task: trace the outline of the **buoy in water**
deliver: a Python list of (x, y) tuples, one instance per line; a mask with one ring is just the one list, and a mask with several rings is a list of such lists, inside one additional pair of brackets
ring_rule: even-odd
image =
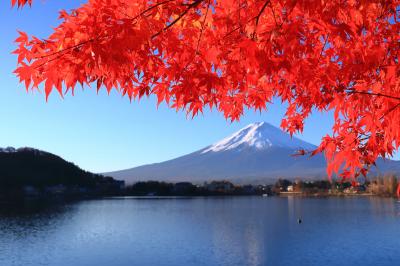
[(297, 224), (301, 224), (302, 223), (302, 219), (298, 218), (297, 222), (299, 223)]

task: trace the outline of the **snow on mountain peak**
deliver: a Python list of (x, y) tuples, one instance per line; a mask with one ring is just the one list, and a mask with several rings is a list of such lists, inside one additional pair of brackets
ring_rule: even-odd
[(247, 147), (253, 148), (259, 150), (264, 150), (273, 147), (281, 147), (293, 149), (315, 149), (316, 147), (295, 137), (291, 138), (290, 135), (275, 127), (265, 122), (258, 122), (256, 123), (252, 123), (228, 137), (204, 149), (201, 153), (225, 151), (235, 149), (240, 149)]

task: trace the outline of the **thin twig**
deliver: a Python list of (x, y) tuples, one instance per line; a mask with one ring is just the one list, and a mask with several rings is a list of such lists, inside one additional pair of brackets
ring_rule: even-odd
[(96, 38), (93, 38), (82, 42), (77, 44), (63, 49), (53, 53), (38, 57), (34, 58), (37, 59), (41, 59), (52, 56), (57, 54), (62, 53), (69, 50), (80, 47), (81, 46), (88, 43), (100, 38), (100, 37)]
[(320, 52), (318, 59), (318, 64), (322, 56), (322, 54), (324, 51), (326, 45), (330, 36), (330, 34), (328, 33), (326, 38), (325, 39), (324, 44)]
[[(39, 59), (40, 57), (40, 59), (52, 56), (72, 49), (77, 48), (81, 46), (90, 42), (92, 42), (101, 38), (103, 37), (96, 37), (98, 38), (93, 38), (82, 42), (78, 44), (71, 46), (56, 52), (39, 57), (36, 57)], [(146, 9), (134, 17), (131, 17), (126, 14), (123, 14), (129, 17), (130, 19), (135, 20), (144, 15), (148, 12), (161, 5), (166, 4), (170, 2), (173, 2), (173, 0), (167, 0), (158, 3)], [(49, 40), (44, 40), (44, 42), (47, 42)], [(102, 36), (105, 37), (109, 37), (107, 36)]]
[(165, 0), (167, 1), (160, 2), (152, 6), (141, 12), (141, 13), (131, 19), (136, 19), (143, 15), (149, 11), (150, 11), (155, 8), (164, 4), (166, 4), (173, 1), (174, 0)]
[(166, 26), (160, 31), (155, 34), (151, 37), (153, 39), (158, 36), (162, 33), (166, 31), (174, 25), (179, 21), (193, 8), (197, 6), (202, 2), (205, 0), (196, 0), (196, 1), (189, 5), (188, 4), (188, 8), (181, 13), (176, 19)]
[(210, 4), (211, 0), (209, 0), (208, 3), (206, 13), (203, 20), (202, 25), (202, 26), (198, 39), (197, 43), (196, 52), (195, 54), (198, 54), (198, 51), (200, 43), (204, 30), (205, 23), (207, 18), (210, 6)]
[(256, 20), (254, 30), (252, 34), (252, 39), (254, 39), (256, 35), (257, 28), (259, 23), (259, 20), (262, 14), (266, 8), (267, 6), (270, 2), (270, 0), (267, 0), (264, 4), (259, 12), (254, 18)]
[(384, 114), (380, 117), (380, 121), (382, 119), (390, 113), (392, 112), (399, 107), (400, 107), (400, 103), (397, 104), (391, 108)]
[(256, 27), (259, 23), (259, 20), (263, 12), (267, 6), (270, 2), (270, 0), (266, 1), (256, 17), (255, 16), (256, 22)]
[(383, 97), (391, 99), (398, 100), (400, 101), (400, 97), (393, 96), (380, 93), (367, 92), (361, 91), (352, 90), (347, 92), (349, 94), (360, 94), (374, 96)]

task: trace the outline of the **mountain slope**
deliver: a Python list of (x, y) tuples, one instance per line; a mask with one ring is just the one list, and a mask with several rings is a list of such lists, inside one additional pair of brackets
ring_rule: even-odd
[(21, 149), (7, 148), (4, 149), (0, 148), (0, 188), (16, 188), (28, 185), (38, 187), (57, 185), (61, 184), (67, 186), (77, 186), (92, 187), (100, 181), (105, 180), (105, 177), (85, 171), (72, 163), (66, 161), (60, 157), (50, 153), (35, 149), (29, 148), (19, 148)]
[[(159, 163), (142, 166), (106, 174), (124, 180), (128, 183), (132, 183), (141, 180), (187, 181), (198, 182), (219, 179), (228, 179), (238, 183), (260, 183), (274, 180), (278, 178), (294, 178), (313, 179), (326, 177), (326, 163), (324, 157), (320, 154), (313, 157), (303, 156), (292, 156), (300, 149), (313, 150), (316, 146), (289, 135), (281, 130), (265, 122), (251, 124), (228, 137), (214, 144), (192, 153), (175, 159)], [(400, 162), (388, 161), (387, 163), (377, 162), (381, 170), (400, 173)]]

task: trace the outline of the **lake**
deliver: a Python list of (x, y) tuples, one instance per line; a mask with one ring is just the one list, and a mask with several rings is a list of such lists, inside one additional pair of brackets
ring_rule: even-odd
[[(164, 265), (168, 266), (213, 265), (229, 266), (236, 265), (269, 265), (273, 266), (288, 265), (328, 265), (369, 265), (373, 266), (400, 265), (400, 204), (396, 200), (370, 197), (327, 198), (275, 197), (227, 197), (211, 198), (115, 198), (85, 201), (61, 205), (44, 206), (6, 207), (0, 204), (0, 266), (22, 265), (27, 266), (49, 265), (54, 266), (127, 266)], [(302, 218), (302, 224), (297, 223), (298, 218)]]

